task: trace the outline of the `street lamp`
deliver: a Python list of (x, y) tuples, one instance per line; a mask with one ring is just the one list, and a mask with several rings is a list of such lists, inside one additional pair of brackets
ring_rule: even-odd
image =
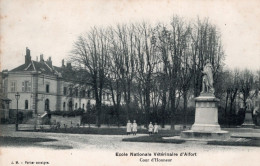
[(16, 118), (16, 131), (18, 131), (18, 101), (20, 97), (20, 94), (17, 92), (15, 95), (15, 97), (17, 101), (17, 105)]

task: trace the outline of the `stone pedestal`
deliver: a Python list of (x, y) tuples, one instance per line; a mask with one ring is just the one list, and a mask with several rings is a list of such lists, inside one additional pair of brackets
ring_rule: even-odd
[(196, 107), (195, 118), (195, 122), (192, 126), (191, 130), (182, 132), (181, 135), (182, 138), (197, 138), (216, 139), (222, 139), (229, 138), (230, 134), (226, 131), (221, 130), (220, 126), (218, 123), (218, 109), (217, 104), (219, 100), (212, 94), (203, 94), (196, 98), (195, 99)]
[(245, 115), (244, 124), (243, 122), (242, 127), (250, 128), (254, 128), (255, 126), (255, 124), (253, 122), (252, 112), (250, 110), (246, 110)]

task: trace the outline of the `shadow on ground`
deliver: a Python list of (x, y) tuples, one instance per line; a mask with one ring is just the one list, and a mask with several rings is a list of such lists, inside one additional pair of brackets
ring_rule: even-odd
[[(60, 133), (77, 134), (90, 134), (107, 135), (127, 135), (126, 130), (125, 128), (60, 128), (58, 129), (48, 129), (30, 130), (21, 130), (19, 131), (28, 132), (37, 132), (54, 133)], [(180, 131), (170, 130), (160, 130), (161, 135), (162, 134), (175, 135), (180, 133)], [(148, 134), (148, 131), (145, 129), (139, 129), (138, 132), (138, 134)]]
[(252, 137), (231, 137), (231, 139), (225, 140), (221, 141), (223, 140), (215, 141), (208, 141), (207, 144), (209, 145), (213, 145), (230, 146), (247, 146), (256, 147), (260, 147), (260, 138)]
[[(204, 140), (208, 145), (212, 145), (227, 146), (247, 146), (256, 147), (260, 147), (260, 138), (258, 137), (231, 137), (230, 139), (224, 140)], [(159, 143), (168, 143), (181, 144), (191, 140), (181, 139), (182, 138), (174, 139), (165, 139), (162, 137), (170, 137), (167, 135), (153, 135), (151, 136), (145, 136), (130, 138), (126, 138), (122, 139), (122, 141), (129, 142), (140, 142)]]
[(16, 137), (4, 136), (0, 136), (0, 146), (5, 147), (39, 147), (44, 148), (61, 149), (72, 149), (73, 147), (65, 145), (48, 145), (42, 144), (40, 143), (49, 142), (53, 142), (57, 141), (56, 139), (42, 138), (38, 138), (20, 137)]
[(122, 139), (122, 141), (129, 142), (142, 142), (157, 143), (171, 143), (180, 144), (185, 142), (185, 140), (181, 140), (169, 139), (163, 139), (163, 137), (169, 137), (174, 135), (159, 134), (159, 135), (144, 136), (131, 138), (126, 138)]

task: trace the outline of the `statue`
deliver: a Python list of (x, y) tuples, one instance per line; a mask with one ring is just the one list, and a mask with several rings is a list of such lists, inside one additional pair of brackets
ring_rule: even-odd
[(203, 70), (202, 73), (203, 73), (202, 84), (202, 92), (200, 93), (212, 93), (212, 95), (215, 91), (213, 85), (213, 72), (212, 74), (213, 68), (209, 60), (207, 60)]

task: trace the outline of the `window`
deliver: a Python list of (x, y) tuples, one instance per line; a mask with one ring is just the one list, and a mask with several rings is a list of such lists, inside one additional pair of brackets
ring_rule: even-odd
[(95, 93), (96, 92), (92, 91), (92, 98), (95, 98)]
[(63, 95), (66, 95), (67, 93), (67, 87), (64, 87), (63, 90)]
[(16, 92), (16, 81), (12, 81), (11, 84), (11, 92)]
[(66, 107), (66, 102), (64, 102), (63, 105), (63, 111), (65, 111)]
[(6, 87), (8, 86), (6, 86), (8, 81), (6, 80), (8, 79), (4, 79), (3, 86), (3, 91), (6, 95), (7, 91)]
[(73, 105), (72, 101), (69, 101), (69, 105), (68, 103), (69, 107), (69, 111), (72, 111)]
[(81, 97), (83, 97), (84, 99), (85, 95), (85, 90), (82, 90), (81, 93)]
[(83, 110), (85, 106), (85, 105), (83, 103), (82, 108)]
[(75, 105), (75, 109), (77, 109), (77, 102)]
[(47, 111), (48, 113), (49, 109), (49, 99), (46, 99), (45, 102), (45, 111)]
[(2, 87), (2, 82), (0, 80), (0, 93), (2, 93), (3, 85)]
[(90, 104), (90, 100), (89, 99), (86, 106), (86, 110), (89, 111), (90, 111), (90, 106), (91, 108)]
[(30, 92), (31, 90), (31, 83), (29, 81), (26, 81), (22, 82), (22, 91), (25, 92)]
[(89, 99), (90, 95), (90, 90), (87, 90), (87, 96)]
[(75, 96), (78, 97), (78, 89), (76, 87), (75, 92)]
[(46, 93), (49, 93), (49, 84), (46, 84)]
[(25, 100), (25, 109), (28, 109), (28, 100)]
[(72, 88), (69, 88), (69, 92), (70, 94), (68, 95), (72, 96)]

